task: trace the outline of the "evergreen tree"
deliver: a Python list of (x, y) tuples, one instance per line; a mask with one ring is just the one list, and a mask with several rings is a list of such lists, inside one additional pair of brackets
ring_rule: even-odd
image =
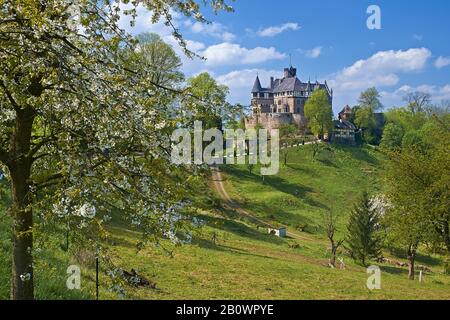
[(381, 250), (381, 240), (376, 234), (379, 224), (379, 218), (377, 213), (374, 209), (367, 193), (364, 193), (359, 202), (351, 212), (350, 220), (347, 228), (348, 232), (347, 241), (347, 247), (353, 259), (359, 262), (366, 267), (366, 263), (369, 258), (376, 258), (380, 256)]

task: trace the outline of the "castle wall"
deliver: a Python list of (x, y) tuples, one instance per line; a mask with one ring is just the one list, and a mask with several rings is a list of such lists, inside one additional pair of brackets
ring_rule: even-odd
[[(274, 129), (278, 129), (281, 125), (286, 124), (296, 124), (296, 121), (299, 122), (298, 117), (295, 115), (288, 113), (275, 114), (256, 114), (251, 117), (245, 119), (246, 127), (247, 129), (251, 129), (255, 128), (258, 123), (263, 127), (269, 130)], [(297, 120), (294, 119), (297, 118)]]
[(305, 128), (307, 125), (307, 121), (304, 115), (305, 114), (293, 114), (293, 124), (294, 124), (300, 128)]

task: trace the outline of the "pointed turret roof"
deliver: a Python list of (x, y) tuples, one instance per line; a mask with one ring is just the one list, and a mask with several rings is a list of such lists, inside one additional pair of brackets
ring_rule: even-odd
[(257, 76), (255, 80), (254, 85), (252, 91), (252, 93), (258, 93), (262, 91), (263, 91), (262, 88), (259, 78), (259, 76)]

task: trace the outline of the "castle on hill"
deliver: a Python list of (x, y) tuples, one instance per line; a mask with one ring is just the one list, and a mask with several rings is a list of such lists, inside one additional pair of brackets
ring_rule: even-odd
[(258, 124), (268, 129), (275, 129), (284, 124), (294, 124), (301, 128), (306, 128), (307, 122), (304, 113), (305, 104), (314, 91), (321, 89), (325, 90), (328, 95), (331, 105), (333, 98), (333, 90), (328, 87), (327, 82), (321, 83), (317, 81), (313, 83), (311, 81), (305, 82), (300, 81), (297, 77), (297, 69), (291, 66), (290, 68), (285, 68), (283, 78), (279, 79), (270, 78), (270, 86), (267, 88), (262, 88), (259, 76), (256, 77), (251, 94), (251, 103), (252, 115), (246, 119), (246, 128), (253, 128)]

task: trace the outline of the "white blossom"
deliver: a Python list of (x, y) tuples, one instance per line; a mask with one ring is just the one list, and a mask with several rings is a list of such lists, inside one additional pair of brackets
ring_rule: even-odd
[(89, 203), (86, 203), (82, 205), (79, 210), (80, 216), (84, 217), (85, 218), (92, 219), (95, 217), (96, 213), (96, 207)]

